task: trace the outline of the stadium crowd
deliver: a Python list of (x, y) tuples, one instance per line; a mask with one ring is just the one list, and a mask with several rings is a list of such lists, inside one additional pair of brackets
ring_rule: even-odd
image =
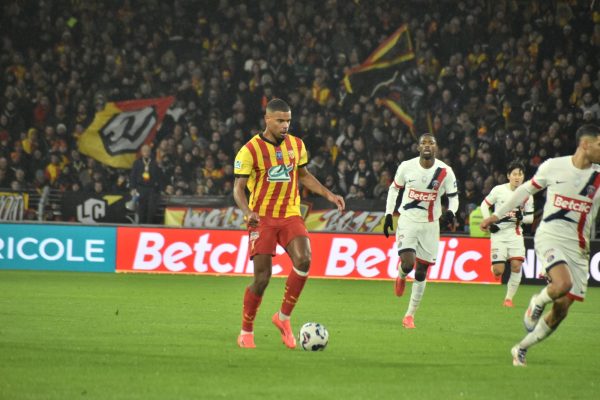
[(505, 165), (518, 158), (528, 166), (527, 178), (544, 159), (573, 152), (574, 132), (581, 122), (600, 120), (600, 13), (590, 8), (594, 2), (581, 0), (549, 1), (426, 0), (405, 2), (401, 6), (391, 1), (319, 1), (265, 0), (257, 2), (129, 1), (3, 1), (0, 28), (2, 39), (0, 94), (0, 189), (25, 190), (49, 186), (65, 191), (128, 192), (128, 171), (109, 168), (77, 152), (77, 139), (107, 102), (175, 95), (175, 106), (186, 110), (179, 120), (167, 119), (157, 135), (153, 152), (163, 173), (163, 195), (231, 195), (233, 179), (232, 161), (241, 145), (263, 128), (264, 105), (273, 97), (285, 98), (293, 110), (292, 132), (305, 140), (310, 153), (309, 169), (330, 189), (348, 198), (383, 199), (399, 162), (418, 155), (414, 135), (391, 111), (378, 105), (377, 99), (346, 95), (342, 80), (347, 70), (360, 64), (380, 43), (403, 23), (408, 25), (415, 53), (419, 81), (424, 91), (422, 108), (429, 111), (430, 122), (415, 131), (433, 130), (439, 145), (438, 157), (453, 167), (460, 185), (459, 231), (470, 212), (494, 186), (505, 181)]

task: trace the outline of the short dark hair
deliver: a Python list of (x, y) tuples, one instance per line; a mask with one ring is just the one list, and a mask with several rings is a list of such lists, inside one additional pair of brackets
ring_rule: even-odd
[(266, 111), (267, 113), (276, 112), (287, 112), (291, 111), (291, 110), (288, 104), (283, 100), (278, 98), (274, 98), (267, 103)]
[(576, 141), (578, 145), (580, 141), (583, 137), (592, 137), (597, 138), (600, 134), (600, 129), (597, 125), (591, 124), (585, 124), (580, 127), (576, 132)]
[(516, 169), (520, 169), (523, 172), (525, 172), (525, 168), (524, 164), (521, 161), (515, 160), (511, 162), (510, 162), (507, 168), (507, 175), (511, 173), (512, 171)]
[(431, 137), (436, 143), (437, 141), (435, 137), (434, 134), (433, 134), (429, 132), (425, 132), (419, 136), (418, 143), (420, 143), (423, 138), (427, 136)]

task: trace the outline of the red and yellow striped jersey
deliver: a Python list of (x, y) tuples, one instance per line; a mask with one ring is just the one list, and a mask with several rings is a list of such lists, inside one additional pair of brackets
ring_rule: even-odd
[(249, 208), (262, 216), (268, 216), (278, 218), (284, 218), (292, 216), (300, 216), (300, 197), (298, 187), (298, 168), (307, 164), (308, 158), (304, 142), (299, 138), (288, 134), (283, 142), (278, 145), (265, 138), (262, 134), (257, 134), (239, 150), (234, 163), (234, 172), (236, 176), (248, 176), (247, 186), (250, 192)]

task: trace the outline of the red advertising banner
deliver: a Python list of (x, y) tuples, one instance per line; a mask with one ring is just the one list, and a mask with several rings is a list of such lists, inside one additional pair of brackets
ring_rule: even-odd
[[(247, 275), (253, 273), (253, 264), (248, 257), (248, 232), (236, 230), (208, 230), (153, 228), (119, 227), (117, 231), (117, 272), (181, 273), (204, 274)], [(385, 239), (378, 235), (330, 233), (312, 233), (310, 237), (313, 255), (310, 276), (315, 277), (350, 279), (396, 279), (399, 258), (392, 239)], [(485, 239), (452, 237), (440, 239), (437, 263), (429, 268), (428, 281), (438, 281), (498, 284), (490, 270), (490, 252), (489, 241)], [(291, 263), (283, 248), (278, 247), (276, 256), (273, 261), (273, 275), (287, 275), (291, 269)]]

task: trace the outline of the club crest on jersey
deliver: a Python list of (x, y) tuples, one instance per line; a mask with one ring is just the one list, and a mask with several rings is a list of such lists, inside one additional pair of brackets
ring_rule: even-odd
[(282, 150), (277, 150), (276, 153), (276, 158), (277, 160), (281, 160), (283, 159), (283, 155), (281, 151)]
[(437, 190), (439, 186), (439, 182), (438, 180), (434, 180), (432, 183), (432, 188), (435, 190)]
[(590, 197), (595, 193), (596, 189), (593, 185), (588, 185), (586, 188), (586, 196), (589, 197)]
[(293, 150), (288, 150), (288, 156), (290, 160), (293, 160), (295, 158), (295, 154)]
[(272, 182), (288, 182), (291, 180), (290, 173), (294, 168), (294, 164), (285, 165), (281, 164), (272, 167), (268, 169), (267, 176), (267, 181)]

